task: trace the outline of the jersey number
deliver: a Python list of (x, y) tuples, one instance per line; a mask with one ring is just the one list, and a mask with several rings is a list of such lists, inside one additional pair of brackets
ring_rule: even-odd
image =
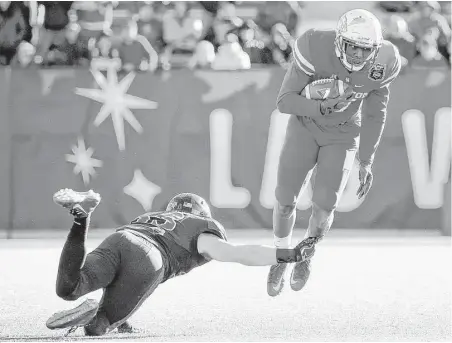
[(165, 232), (174, 230), (178, 222), (179, 222), (185, 218), (184, 214), (176, 212), (168, 212), (170, 213), (152, 214), (145, 214), (138, 217), (130, 223), (135, 224), (139, 223), (144, 224), (153, 228), (155, 232), (163, 236)]

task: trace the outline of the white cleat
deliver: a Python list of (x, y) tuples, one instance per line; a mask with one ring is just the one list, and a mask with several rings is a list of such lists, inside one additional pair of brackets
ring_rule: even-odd
[(97, 301), (92, 299), (87, 299), (81, 304), (73, 309), (61, 311), (54, 314), (47, 320), (46, 324), (47, 328), (52, 330), (56, 329), (73, 328), (81, 327), (87, 325), (95, 316), (98, 310), (99, 305)]
[(82, 216), (88, 216), (97, 206), (100, 202), (101, 198), (100, 194), (96, 193), (92, 190), (85, 192), (78, 192), (68, 188), (60, 190), (53, 195), (53, 201), (57, 204), (61, 206), (70, 210), (72, 214), (75, 212)]
[(272, 265), (269, 272), (267, 282), (267, 292), (269, 296), (275, 297), (281, 293), (285, 283), (285, 277), (287, 269), (290, 264), (282, 263), (280, 264)]

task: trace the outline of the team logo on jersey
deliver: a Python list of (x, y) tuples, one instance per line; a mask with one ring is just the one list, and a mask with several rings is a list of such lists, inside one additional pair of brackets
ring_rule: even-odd
[(378, 81), (382, 80), (384, 77), (385, 70), (386, 66), (382, 64), (378, 63), (376, 63), (371, 67), (369, 71), (369, 75), (368, 75), (371, 80)]

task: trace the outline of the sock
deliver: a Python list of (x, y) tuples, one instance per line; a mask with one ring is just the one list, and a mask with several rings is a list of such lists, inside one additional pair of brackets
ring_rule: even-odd
[(279, 206), (280, 205), (276, 204), (273, 213), (273, 221), (274, 239), (274, 243), (276, 247), (283, 248), (287, 248), (290, 246), (291, 242), (292, 233), (296, 218), (296, 209), (291, 216), (287, 217), (282, 215), (279, 210)]
[(289, 236), (283, 237), (281, 238), (275, 235), (274, 236), (274, 245), (278, 248), (288, 248), (290, 247), (292, 235), (290, 234)]
[(74, 218), (74, 223), (69, 233), (61, 254), (58, 270), (57, 283), (57, 293), (60, 295), (70, 295), (75, 288), (78, 282), (80, 274), (80, 270), (83, 265), (86, 253), (85, 244), (88, 229), (89, 217), (85, 217), (83, 218)]

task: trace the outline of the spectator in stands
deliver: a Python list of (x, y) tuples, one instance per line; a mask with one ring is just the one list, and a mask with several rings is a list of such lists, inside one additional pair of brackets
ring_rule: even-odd
[(97, 40), (95, 48), (93, 52), (93, 57), (107, 58), (111, 58), (112, 56), (112, 43), (109, 37), (105, 35), (103, 35)]
[(412, 62), (417, 53), (417, 49), (415, 37), (408, 31), (408, 25), (405, 19), (398, 15), (389, 15), (383, 23), (384, 27), (384, 38), (389, 41), (393, 43), (399, 50), (400, 54), (402, 58), (402, 68), (411, 65)]
[(272, 53), (269, 47), (271, 40), (270, 35), (266, 33), (259, 29), (255, 23), (251, 21), (247, 21), (247, 24), (241, 27), (239, 31), (239, 41), (243, 47), (244, 52), (246, 52), (250, 59), (251, 63), (256, 64), (265, 64), (272, 63)]
[(213, 63), (215, 59), (215, 50), (213, 44), (207, 41), (203, 40), (204, 41), (200, 41), (196, 47), (195, 52), (187, 65), (190, 69), (199, 68), (211, 68)]
[(106, 70), (112, 68), (117, 71), (121, 71), (122, 64), (120, 59), (118, 50), (114, 49), (110, 37), (104, 34), (95, 43), (91, 51), (91, 57), (92, 55), (91, 63), (91, 67), (95, 69), (102, 70)]
[(237, 35), (237, 30), (240, 30), (245, 23), (236, 14), (236, 10), (235, 5), (229, 2), (220, 2), (217, 9), (216, 16), (212, 22), (211, 27), (208, 31), (206, 35), (205, 40), (209, 41), (217, 48), (224, 43), (226, 43), (226, 36), (231, 33)]
[(38, 1), (38, 18), (37, 23), (41, 28), (39, 34), (39, 41), (37, 49), (37, 54), (34, 61), (39, 64), (43, 63), (47, 59), (47, 55), (52, 44), (60, 44), (65, 38), (66, 33), (65, 29), (69, 22), (69, 15), (68, 13), (72, 5), (73, 1)]
[(76, 1), (71, 8), (75, 11), (77, 18), (77, 22), (80, 26), (80, 31), (77, 38), (79, 43), (84, 50), (90, 50), (90, 47), (106, 32), (110, 29), (111, 23), (106, 14), (107, 9), (104, 2), (90, 1)]
[(22, 39), (22, 41), (29, 42), (31, 42), (32, 36), (31, 14), (30, 8), (31, 1), (15, 1), (14, 4), (20, 8), (25, 24), (25, 33)]
[(47, 60), (46, 64), (68, 65), (75, 66), (79, 65), (82, 66), (86, 66), (89, 64), (90, 54), (87, 47), (84, 46), (78, 39), (81, 29), (79, 23), (70, 23), (65, 30), (65, 35), (64, 39), (61, 43), (53, 45), (50, 49), (47, 56)]
[(265, 1), (259, 6), (257, 15), (255, 20), (257, 24), (262, 30), (268, 34), (271, 34), (271, 30), (274, 25), (278, 23), (285, 23), (288, 31), (294, 37), (298, 35), (297, 29), (301, 22), (302, 6), (300, 2), (296, 1)]
[(30, 66), (33, 61), (33, 58), (36, 51), (36, 49), (31, 43), (24, 41), (22, 41), (19, 45), (17, 49), (17, 52), (11, 63), (12, 66), (19, 66), (23, 68)]
[(250, 58), (246, 52), (244, 52), (242, 48), (238, 42), (238, 37), (233, 34), (228, 34), (226, 37), (226, 41), (218, 48), (218, 52), (212, 65), (212, 68), (216, 70), (232, 70), (249, 69), (251, 66)]
[(424, 1), (419, 3), (419, 10), (409, 18), (408, 23), (409, 31), (413, 34), (418, 44), (422, 41), (429, 30), (436, 28), (439, 33), (437, 40), (438, 50), (449, 61), (449, 56), (447, 50), (447, 45), (451, 38), (451, 29), (446, 19), (439, 13), (441, 8), (437, 1)]
[(23, 39), (26, 33), (26, 24), (19, 6), (15, 3), (11, 3), (11, 1), (0, 1), (0, 64), (9, 65), (11, 61), (16, 54), (19, 45)]
[(418, 48), (419, 54), (415, 59), (413, 63), (416, 66), (441, 67), (450, 66), (449, 61), (439, 52), (438, 45), (438, 39), (439, 33), (436, 27), (433, 29), (428, 31), (417, 44)]
[(271, 31), (272, 37), (272, 41), (270, 45), (270, 48), (272, 52), (272, 57), (273, 63), (277, 64), (286, 69), (288, 68), (292, 53), (292, 47), (294, 40), (288, 31), (285, 25), (281, 23), (278, 23), (273, 26)]
[(188, 63), (194, 52), (203, 32), (203, 24), (201, 20), (193, 17), (188, 2), (176, 1), (178, 2), (174, 2), (174, 8), (166, 12), (163, 18), (163, 39), (165, 43), (164, 52), (162, 56), (162, 62), (164, 69), (168, 69), (176, 62), (173, 55), (175, 54), (179, 55), (182, 64)]
[[(122, 63), (122, 69), (128, 72), (133, 70), (150, 71), (155, 71), (159, 62), (158, 54), (149, 42), (144, 36), (138, 34), (138, 28), (137, 23), (134, 19), (129, 19), (127, 26), (124, 27), (119, 37), (114, 37), (113, 47), (118, 51), (118, 56)], [(119, 38), (120, 44), (117, 44)], [(115, 57), (113, 53), (111, 57)]]
[(164, 44), (163, 35), (163, 26), (161, 16), (154, 11), (153, 6), (149, 4), (146, 4), (140, 8), (138, 15), (138, 33), (146, 38), (157, 52), (160, 53), (163, 51)]

